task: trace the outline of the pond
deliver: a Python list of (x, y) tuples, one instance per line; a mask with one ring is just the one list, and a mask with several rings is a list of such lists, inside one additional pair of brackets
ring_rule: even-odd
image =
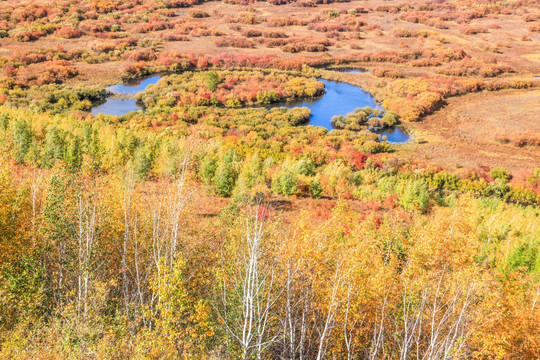
[(347, 83), (322, 79), (318, 79), (325, 84), (325, 94), (317, 98), (293, 102), (275, 104), (274, 106), (284, 106), (289, 108), (296, 107), (306, 107), (311, 110), (310, 125), (319, 126), (323, 127), (329, 130), (333, 128), (331, 122), (333, 116), (340, 115), (346, 115), (352, 112), (357, 108), (362, 108), (368, 106), (374, 108), (379, 107), (371, 95), (359, 87)]
[[(331, 121), (333, 116), (340, 115), (346, 115), (352, 112), (357, 108), (362, 108), (368, 106), (374, 108), (380, 108), (371, 95), (359, 87), (347, 83), (322, 79), (318, 79), (325, 84), (325, 94), (317, 98), (285, 103), (279, 103), (271, 105), (273, 107), (283, 106), (288, 108), (297, 107), (306, 107), (312, 110), (309, 125), (320, 126), (330, 130), (332, 129)], [(150, 85), (157, 83), (162, 76), (158, 75), (123, 84), (119, 84), (108, 87), (107, 90), (119, 95), (126, 95), (126, 97), (110, 97), (104, 102), (95, 106), (91, 109), (91, 114), (96, 115), (101, 113), (111, 115), (120, 116), (132, 111), (143, 110), (143, 109), (132, 96), (137, 93), (144, 90)], [(409, 141), (409, 135), (397, 126), (389, 129), (374, 130), (375, 132), (387, 137), (388, 141), (394, 143), (403, 143)]]
[(410, 137), (402, 128), (398, 126), (395, 126), (391, 128), (379, 129), (374, 130), (375, 133), (381, 135), (381, 139), (382, 141), (382, 137), (386, 137), (387, 141), (391, 143), (407, 143)]

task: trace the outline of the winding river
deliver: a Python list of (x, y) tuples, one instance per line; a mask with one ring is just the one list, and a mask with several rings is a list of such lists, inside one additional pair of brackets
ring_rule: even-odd
[[(295, 107), (306, 107), (312, 110), (309, 125), (320, 126), (330, 130), (332, 129), (331, 121), (333, 116), (340, 115), (346, 115), (352, 112), (357, 108), (362, 108), (368, 106), (374, 108), (379, 107), (371, 95), (359, 87), (347, 83), (322, 79), (318, 79), (325, 84), (325, 94), (317, 98), (293, 102), (272, 104), (272, 107), (282, 106), (290, 108)], [(91, 109), (91, 114), (96, 115), (101, 113), (111, 115), (120, 116), (132, 111), (144, 110), (132, 96), (137, 93), (146, 89), (149, 85), (157, 83), (162, 76), (160, 74), (140, 80), (111, 86), (106, 89), (118, 95), (124, 95), (124, 97), (110, 97), (104, 102), (95, 106)], [(403, 143), (409, 141), (409, 135), (403, 131), (399, 126), (387, 129), (379, 129), (374, 131), (381, 135), (381, 139), (384, 135), (390, 143)]]

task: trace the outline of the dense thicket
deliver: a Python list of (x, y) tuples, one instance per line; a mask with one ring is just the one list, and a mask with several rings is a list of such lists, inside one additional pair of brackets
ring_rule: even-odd
[[(501, 168), (454, 174), (420, 164), (404, 163), (389, 155), (382, 157), (362, 148), (370, 141), (367, 133), (324, 131), (313, 127), (271, 126), (224, 129), (203, 123), (158, 129), (143, 124), (135, 117), (83, 118), (3, 108), (0, 123), (0, 226), (0, 289), (1, 355), (10, 358), (25, 357), (130, 358), (405, 358), (420, 356), (427, 358), (537, 356), (539, 338), (537, 297), (540, 266), (538, 222), (538, 171), (513, 177)], [(327, 198), (290, 213), (277, 210), (287, 198)], [(226, 207), (216, 206), (213, 194), (232, 198)]]

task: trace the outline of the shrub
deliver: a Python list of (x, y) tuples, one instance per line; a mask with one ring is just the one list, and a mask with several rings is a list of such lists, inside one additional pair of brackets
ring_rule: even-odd
[(429, 203), (430, 197), (428, 185), (424, 180), (416, 180), (412, 179), (407, 181), (399, 181), (397, 188), (397, 193), (399, 202), (403, 208), (407, 210), (411, 210), (416, 209), (422, 212), (426, 211)]
[(530, 25), (528, 28), (529, 31), (532, 32), (540, 32), (540, 23), (537, 23)]
[(466, 35), (472, 35), (480, 33), (487, 33), (488, 31), (485, 27), (475, 26), (477, 27), (466, 25), (465, 26), (461, 26), (459, 27), (459, 31)]
[(520, 268), (525, 268), (527, 272), (536, 272), (540, 267), (540, 256), (538, 255), (540, 252), (540, 242), (536, 239), (537, 240), (526, 241), (520, 244), (509, 256), (507, 261), (507, 265), (510, 271), (514, 271)]
[(281, 47), (281, 50), (285, 52), (296, 53), (304, 51), (309, 52), (324, 52), (328, 50), (327, 46), (330, 46), (332, 43), (327, 39), (301, 38), (297, 38), (293, 39), (290, 39), (287, 44)]
[(139, 49), (137, 50), (131, 51), (124, 54), (123, 58), (127, 60), (134, 61), (147, 61), (154, 60), (156, 59), (156, 55), (154, 51), (150, 49)]
[(398, 70), (394, 69), (375, 67), (371, 69), (371, 73), (375, 76), (380, 77), (384, 77), (397, 79), (398, 78), (402, 78), (403, 76)]
[(499, 179), (505, 182), (507, 182), (511, 179), (511, 175), (503, 168), (502, 167), (498, 167), (490, 170), (490, 172), (491, 176), (495, 179)]
[(322, 196), (323, 192), (323, 187), (320, 182), (320, 179), (317, 177), (313, 179), (309, 185), (309, 188), (311, 197), (318, 199)]
[(23, 42), (28, 42), (37, 40), (37, 39), (46, 35), (46, 32), (42, 30), (21, 30), (23, 31), (19, 31), (11, 33), (10, 37), (11, 37), (18, 41)]
[(209, 72), (206, 79), (206, 83), (209, 90), (213, 92), (216, 91), (220, 82), (220, 79), (218, 74), (214, 71), (210, 72)]
[(289, 170), (285, 169), (277, 176), (273, 178), (272, 185), (272, 191), (278, 194), (281, 194), (287, 196), (291, 196), (295, 194), (297, 190), (297, 177), (294, 173)]
[(206, 18), (211, 16), (206, 12), (201, 10), (200, 10), (195, 10), (190, 13), (190, 16), (193, 18)]
[(329, 23), (311, 23), (313, 24), (309, 24), (307, 28), (318, 32), (332, 32), (334, 31), (339, 32), (350, 31), (349, 27), (346, 26), (341, 24)]
[(272, 17), (267, 20), (267, 22), (268, 26), (275, 27), (299, 26), (304, 26), (308, 24), (309, 23), (305, 20), (301, 20), (297, 18), (285, 17)]
[(54, 32), (56, 36), (68, 39), (78, 38), (82, 36), (83, 32), (81, 30), (67, 27), (65, 27), (59, 29)]
[(255, 37), (259, 37), (263, 35), (262, 31), (254, 29), (248, 29), (243, 31), (242, 30), (242, 35), (249, 38)]
[(248, 48), (254, 48), (255, 44), (251, 41), (247, 39), (240, 37), (225, 37), (227, 38), (222, 38), (215, 41), (215, 45), (218, 47), (227, 47)]
[(189, 41), (189, 39), (187, 36), (170, 32), (168, 33), (163, 33), (162, 35), (162, 39), (165, 41)]

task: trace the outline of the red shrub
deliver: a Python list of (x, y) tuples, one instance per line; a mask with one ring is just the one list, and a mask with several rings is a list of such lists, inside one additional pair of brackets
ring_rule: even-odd
[(24, 42), (34, 41), (41, 37), (45, 36), (47, 33), (43, 30), (22, 30), (24, 31), (19, 31), (11, 34), (11, 37), (17, 40), (17, 41)]
[(187, 36), (170, 32), (171, 33), (165, 33), (162, 35), (162, 39), (165, 41), (189, 41), (189, 39)]
[(55, 31), (56, 36), (68, 39), (78, 38), (82, 36), (83, 32), (81, 30), (68, 27), (64, 27)]
[(136, 61), (145, 61), (154, 60), (156, 59), (156, 55), (154, 51), (150, 49), (138, 49), (140, 50), (136, 50), (125, 53), (123, 57), (127, 60)]

